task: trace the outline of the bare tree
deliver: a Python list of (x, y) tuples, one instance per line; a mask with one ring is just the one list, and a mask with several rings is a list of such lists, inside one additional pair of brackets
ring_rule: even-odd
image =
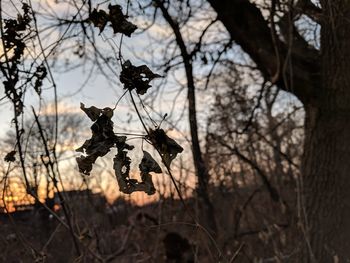
[[(32, 191), (34, 193), (41, 199), (45, 199), (51, 196), (51, 199), (55, 190), (53, 186), (52, 177), (47, 171), (48, 161), (39, 130), (35, 120), (26, 120), (23, 128), (27, 134), (23, 137), (24, 153), (24, 157), (28, 166), (28, 174), (27, 174)], [(57, 159), (59, 163), (66, 162), (70, 159), (74, 160), (74, 148), (78, 143), (79, 137), (83, 135), (81, 132), (85, 122), (80, 114), (70, 113), (63, 113), (58, 116), (59, 132), (57, 147)], [(47, 140), (47, 146), (50, 152), (53, 150), (55, 134), (54, 130), (55, 124), (55, 116), (51, 114), (43, 114), (40, 118), (43, 131)], [(4, 141), (9, 149), (13, 148), (16, 144), (16, 135), (13, 130), (9, 130)], [(17, 167), (17, 177), (20, 173), (20, 164), (17, 162), (15, 166)], [(73, 176), (75, 168), (70, 167), (72, 171), (70, 176)], [(66, 182), (61, 182), (63, 188), (65, 183)], [(60, 178), (56, 178), (56, 180), (61, 180)], [(11, 176), (15, 175), (11, 172)], [(23, 188), (27, 188), (24, 184)]]
[[(346, 18), (350, 8), (346, 1), (321, 1), (315, 3), (311, 1), (251, 1), (247, 0), (223, 1), (207, 0), (229, 35), (234, 47), (239, 46), (244, 53), (249, 56), (250, 61), (249, 65), (260, 73), (260, 78), (269, 83), (266, 87), (274, 85), (279, 89), (295, 96), (303, 105), (305, 112), (305, 138), (302, 171), (301, 192), (303, 199), (302, 216), (305, 245), (301, 258), (302, 261), (328, 262), (334, 258), (345, 260), (350, 258), (347, 249), (349, 242), (348, 209), (344, 208), (349, 199), (347, 173), (348, 169), (347, 160), (348, 152), (346, 145), (348, 141), (348, 113), (347, 71), (349, 66), (346, 57), (348, 53), (346, 46), (348, 35)], [(168, 1), (161, 1), (172, 13), (169, 17), (180, 17), (174, 27), (185, 29), (191, 18), (195, 16), (194, 7), (202, 4), (202, 9), (206, 8), (205, 2), (193, 1), (181, 1), (173, 4)], [(222, 49), (226, 55), (230, 48), (230, 44)], [(320, 33), (316, 33), (316, 39), (311, 39), (313, 30)], [(205, 42), (206, 37), (201, 37), (199, 43)], [(218, 55), (214, 62), (223, 61)], [(176, 9), (176, 5), (184, 4), (181, 9)], [(193, 64), (197, 61), (191, 56), (190, 60)], [(225, 60), (233, 60), (229, 56), (225, 56)], [(208, 17), (212, 15), (209, 10)], [(191, 45), (186, 45), (188, 50)], [(210, 71), (210, 76), (215, 72)], [(188, 14), (183, 10), (189, 10)]]

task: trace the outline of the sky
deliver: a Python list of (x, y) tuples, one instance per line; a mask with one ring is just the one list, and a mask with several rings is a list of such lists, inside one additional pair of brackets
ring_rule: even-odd
[[(118, 50), (121, 39), (120, 34), (114, 35), (108, 27), (101, 35), (95, 34), (98, 51), (111, 57), (111, 68), (105, 67), (103, 72), (96, 71), (92, 74), (90, 70), (91, 66), (97, 67), (96, 62), (86, 63), (80, 67), (72, 68), (72, 65), (78, 64), (83, 61), (79, 56), (69, 51), (69, 47), (77, 48), (79, 43), (75, 41), (68, 41), (58, 49), (57, 59), (52, 69), (53, 77), (57, 86), (58, 98), (58, 113), (64, 113), (68, 112), (81, 115), (89, 123), (88, 119), (80, 109), (80, 103), (84, 103), (86, 107), (95, 106), (99, 108), (109, 107), (113, 108), (116, 103), (122, 96), (124, 91), (119, 79), (120, 65), (115, 59), (118, 55)], [(187, 140), (189, 136), (187, 121), (186, 102), (186, 91), (182, 91), (174, 104), (179, 88), (185, 85), (186, 81), (183, 68), (181, 67), (164, 78), (157, 79), (151, 82), (154, 87), (150, 91), (151, 95), (143, 96), (145, 103), (153, 103), (157, 112), (147, 109), (148, 114), (159, 124), (164, 114), (169, 113), (168, 119), (177, 125), (180, 131), (172, 129), (166, 120), (161, 124), (166, 130), (170, 129), (169, 134), (185, 148), (184, 158), (190, 159), (191, 153)], [(124, 36), (122, 43), (122, 55), (125, 60), (130, 59), (135, 66), (142, 65), (146, 59), (156, 64), (168, 58), (163, 56), (173, 56), (174, 45), (161, 45), (159, 39), (166, 39), (172, 33), (162, 21), (155, 24), (142, 34), (140, 29), (133, 34), (131, 38)], [(124, 96), (119, 102), (114, 115), (115, 131), (122, 132), (144, 133), (141, 123), (138, 121), (128, 96)], [(43, 114), (53, 112), (52, 108), (54, 97), (54, 91), (49, 77), (44, 82), (44, 86), (41, 100), (33, 89), (29, 89), (25, 94), (25, 117), (31, 117), (31, 105)], [(70, 15), (74, 14), (72, 7), (68, 6), (63, 1), (45, 0), (33, 0), (32, 4), (40, 12), (56, 13), (60, 15), (70, 10)], [(200, 30), (204, 28), (209, 21), (202, 18), (210, 16), (206, 10), (199, 10), (197, 19), (190, 21), (189, 28), (182, 29), (187, 41), (198, 39)], [(210, 92), (202, 92), (197, 98), (197, 104), (200, 130), (204, 131), (208, 114), (210, 110), (210, 105), (214, 98)], [(11, 105), (4, 100), (0, 102), (0, 137), (5, 135), (11, 125), (12, 113)], [(49, 47), (58, 40), (64, 31), (53, 29), (44, 31), (41, 35), (42, 44)], [(209, 38), (215, 39), (220, 38), (225, 39), (226, 32), (219, 24), (208, 31)], [(244, 63), (248, 59), (237, 46), (227, 56), (231, 59)], [(147, 24), (146, 16), (130, 17), (129, 19), (141, 28)], [(208, 70), (208, 66), (195, 67), (195, 75), (200, 77)], [(43, 18), (39, 23), (41, 28), (45, 28), (53, 22)], [(4, 5), (8, 4), (7, 13), (14, 12), (14, 8), (9, 1), (4, 1)], [(25, 54), (29, 57), (36, 52), (33, 47)], [(150, 66), (151, 70), (161, 75), (165, 75), (154, 67)], [(147, 117), (145, 111), (139, 106), (141, 114)], [(293, 104), (294, 100), (287, 96), (287, 101)], [(108, 188), (109, 181), (104, 181), (104, 187)], [(80, 139), (81, 145), (89, 136)], [(4, 96), (3, 89), (0, 89), (0, 97)], [(163, 86), (158, 91), (153, 93), (158, 86)], [(99, 6), (107, 10), (107, 4)], [(88, 131), (91, 124), (87, 124), (86, 130)], [(122, 5), (126, 1), (117, 1)], [(247, 83), (252, 81), (247, 78)]]
[[(78, 56), (70, 53), (58, 58), (56, 62), (60, 67), (52, 67), (52, 73), (57, 87), (58, 97), (58, 113), (69, 113), (79, 114), (87, 120), (88, 125), (85, 129), (89, 132), (89, 120), (80, 109), (80, 103), (84, 103), (86, 107), (95, 106), (99, 108), (109, 107), (113, 108), (117, 101), (121, 98), (124, 91), (119, 79), (118, 73), (114, 74), (109, 71), (105, 73), (111, 79), (107, 80), (103, 74), (91, 74), (90, 69), (91, 63), (78, 68), (66, 70), (64, 66), (65, 61), (69, 58), (71, 65), (79, 61)], [(136, 34), (131, 38), (123, 37), (122, 52), (124, 58), (131, 60), (133, 64), (137, 66), (143, 64), (142, 57), (145, 54), (150, 43), (149, 35), (167, 34), (163, 28), (156, 25), (147, 32), (150, 34)], [(44, 82), (41, 99), (32, 88), (26, 91), (25, 100), (24, 118), (32, 118), (31, 107), (33, 106), (36, 110), (42, 114), (48, 113), (53, 114), (54, 91), (49, 77)], [(126, 130), (143, 134), (145, 133), (131, 105), (130, 99), (125, 95), (119, 102), (113, 118), (117, 132), (122, 132)], [(5, 99), (0, 102), (0, 138), (5, 136), (8, 130), (14, 128), (11, 122), (13, 116), (11, 104)], [(110, 29), (96, 38), (98, 43), (102, 47), (101, 51), (108, 50), (110, 44), (117, 48), (120, 42), (120, 35), (113, 35)], [(161, 122), (162, 116), (171, 110), (171, 104), (172, 98), (170, 94), (170, 98), (161, 99), (159, 103), (156, 104), (157, 112), (147, 111), (150, 115), (157, 123)], [(51, 46), (60, 36), (60, 32), (53, 32), (49, 36), (42, 34), (41, 39), (43, 46)], [(65, 12), (67, 7), (60, 4), (56, 4), (55, 1), (40, 1), (38, 0), (32, 3), (36, 5), (49, 3), (56, 13)], [(142, 194), (134, 194), (135, 200), (143, 200), (143, 202), (152, 200)], [(183, 140), (182, 135), (174, 130), (169, 130), (172, 138)], [(109, 188), (110, 179), (101, 183), (105, 189)], [(152, 82), (152, 85), (157, 86), (164, 80), (160, 79)], [(114, 187), (109, 194), (115, 197), (118, 195)], [(177, 81), (183, 79), (183, 73), (177, 73)], [(87, 134), (87, 138), (80, 138), (81, 144), (91, 136)], [(176, 91), (171, 91), (171, 85), (168, 85), (168, 93), (171, 94)], [(0, 97), (4, 97), (4, 89), (0, 89)], [(164, 122), (162, 126), (167, 129), (171, 127)], [(173, 82), (172, 86), (176, 86), (176, 81), (170, 79), (169, 83)], [(180, 97), (179, 101), (184, 104), (186, 99)], [(115, 72), (120, 71), (120, 66), (116, 65)], [(2, 159), (7, 152), (0, 153), (0, 154)], [(142, 18), (134, 23), (143, 23)], [(14, 11), (13, 6), (6, 11)], [(30, 57), (30, 50), (25, 54)], [(180, 110), (175, 107), (175, 112)], [(39, 7), (39, 11), (45, 10)], [(137, 151), (134, 155), (140, 155)], [(112, 58), (116, 54), (111, 54)], [(116, 184), (115, 179), (112, 184)], [(186, 133), (186, 129), (182, 132)], [(146, 115), (143, 110), (143, 115)]]

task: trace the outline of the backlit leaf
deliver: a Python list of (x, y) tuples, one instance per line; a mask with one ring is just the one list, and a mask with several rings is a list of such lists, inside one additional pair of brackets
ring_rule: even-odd
[(114, 33), (121, 33), (129, 37), (130, 37), (133, 32), (137, 29), (137, 26), (130, 22), (126, 20), (127, 16), (125, 16), (122, 12), (122, 7), (118, 5), (109, 5), (109, 20), (111, 21), (111, 25), (113, 29)]
[(92, 132), (92, 137), (84, 142), (84, 144), (79, 148), (75, 150), (85, 154), (88, 156), (81, 156), (76, 159), (79, 167), (79, 171), (84, 174), (89, 175), (92, 169), (92, 166), (95, 162), (97, 158), (105, 155), (109, 152), (112, 147), (116, 147), (121, 144), (125, 143), (126, 137), (120, 137), (115, 135), (113, 129), (113, 122), (110, 120), (113, 115), (113, 110), (109, 108), (99, 109), (93, 106), (89, 108), (85, 108), (84, 104), (81, 102), (81, 108), (88, 116), (92, 120), (96, 120), (90, 128)]
[(176, 158), (177, 154), (182, 153), (183, 149), (176, 141), (171, 138), (167, 136), (163, 129), (156, 129), (154, 130), (150, 129), (149, 134), (149, 138), (153, 145), (160, 153), (163, 159), (165, 164), (169, 167), (170, 167), (171, 162)]
[(8, 153), (7, 153), (5, 157), (4, 158), (5, 161), (8, 162), (13, 162), (17, 159), (15, 157), (16, 151), (12, 151)]
[(139, 166), (141, 173), (148, 173), (153, 172), (158, 173), (162, 173), (162, 171), (159, 165), (147, 151), (143, 151), (143, 157)]
[(155, 194), (155, 189), (153, 184), (151, 175), (147, 173), (141, 173), (141, 177), (142, 181), (140, 182), (137, 180), (130, 177), (130, 169), (131, 159), (127, 155), (127, 151), (119, 150), (118, 148), (118, 153), (113, 160), (114, 164), (113, 166), (120, 190), (122, 192), (126, 194), (130, 194), (136, 191), (142, 191), (150, 195)]
[(100, 33), (103, 31), (106, 25), (109, 20), (109, 15), (103, 10), (99, 10), (98, 12), (95, 8), (91, 13), (89, 17), (90, 21), (92, 22), (94, 26), (99, 28), (100, 29)]
[(82, 102), (80, 105), (80, 107), (92, 121), (96, 121), (102, 112), (102, 109), (100, 109), (94, 106), (88, 107), (90, 108), (85, 108), (85, 106)]
[(124, 88), (130, 90), (136, 89), (136, 92), (141, 95), (145, 94), (147, 91), (151, 86), (149, 82), (156, 78), (160, 78), (160, 75), (154, 73), (145, 65), (137, 66), (133, 66), (131, 62), (128, 59), (122, 66), (122, 71), (120, 75), (120, 81), (124, 84)]
[(100, 34), (104, 29), (109, 21), (112, 28), (114, 33), (121, 33), (129, 37), (130, 37), (133, 32), (137, 29), (137, 26), (127, 20), (127, 16), (123, 14), (121, 5), (109, 5), (109, 11), (108, 15), (107, 12), (103, 10), (99, 10), (95, 9), (90, 13), (89, 19), (93, 24), (94, 26), (99, 28), (100, 30)]

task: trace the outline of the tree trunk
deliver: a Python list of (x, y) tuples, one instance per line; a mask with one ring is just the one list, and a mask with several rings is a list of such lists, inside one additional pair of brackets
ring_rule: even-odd
[(155, 1), (162, 12), (163, 16), (174, 32), (176, 42), (180, 50), (180, 53), (183, 59), (187, 82), (187, 90), (189, 126), (190, 126), (192, 153), (195, 171), (198, 181), (197, 192), (201, 202), (203, 205), (204, 214), (207, 222), (203, 222), (205, 227), (213, 234), (217, 232), (217, 227), (216, 223), (214, 207), (209, 197), (208, 187), (209, 179), (209, 175), (206, 164), (204, 162), (202, 155), (198, 133), (196, 105), (196, 91), (193, 73), (192, 58), (188, 51), (180, 30), (179, 24), (171, 17), (163, 2), (159, 0)]
[(350, 24), (347, 20), (350, 16), (350, 1), (340, 0), (322, 1), (323, 16), (321, 36), (322, 68), (322, 85), (317, 102), (312, 105), (306, 105), (306, 131), (303, 166), (304, 199), (305, 233), (308, 243), (303, 247), (307, 250), (300, 262), (350, 262), (350, 122)]

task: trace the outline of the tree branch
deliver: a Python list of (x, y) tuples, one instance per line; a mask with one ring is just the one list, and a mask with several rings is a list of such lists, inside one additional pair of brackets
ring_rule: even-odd
[[(286, 91), (294, 94), (304, 103), (312, 102), (318, 95), (317, 88), (319, 85), (319, 74), (320, 72), (318, 56), (310, 56), (307, 49), (302, 49), (302, 54), (307, 54), (298, 56), (291, 51), (293, 45), (288, 45), (279, 38), (274, 39), (267, 21), (263, 17), (259, 8), (248, 0), (223, 0), (219, 1), (213, 0), (207, 0), (218, 14), (218, 19), (222, 22), (230, 34), (232, 38), (253, 60), (264, 77), (272, 82), (282, 89)], [(273, 76), (279, 71), (277, 78)], [(276, 55), (276, 46), (279, 53)], [(288, 83), (293, 83), (293, 85), (288, 85)]]
[(229, 145), (220, 138), (219, 137), (215, 137), (215, 139), (219, 144), (227, 149), (245, 163), (249, 165), (251, 168), (255, 170), (260, 177), (264, 185), (268, 191), (273, 201), (277, 202), (281, 199), (279, 194), (277, 190), (272, 186), (266, 174), (258, 165), (258, 164), (253, 161), (240, 152), (237, 148), (233, 146), (233, 147)]
[(302, 13), (303, 13), (316, 22), (320, 24), (321, 20), (322, 13), (322, 9), (313, 4), (310, 0), (299, 0), (295, 8), (297, 12)]

